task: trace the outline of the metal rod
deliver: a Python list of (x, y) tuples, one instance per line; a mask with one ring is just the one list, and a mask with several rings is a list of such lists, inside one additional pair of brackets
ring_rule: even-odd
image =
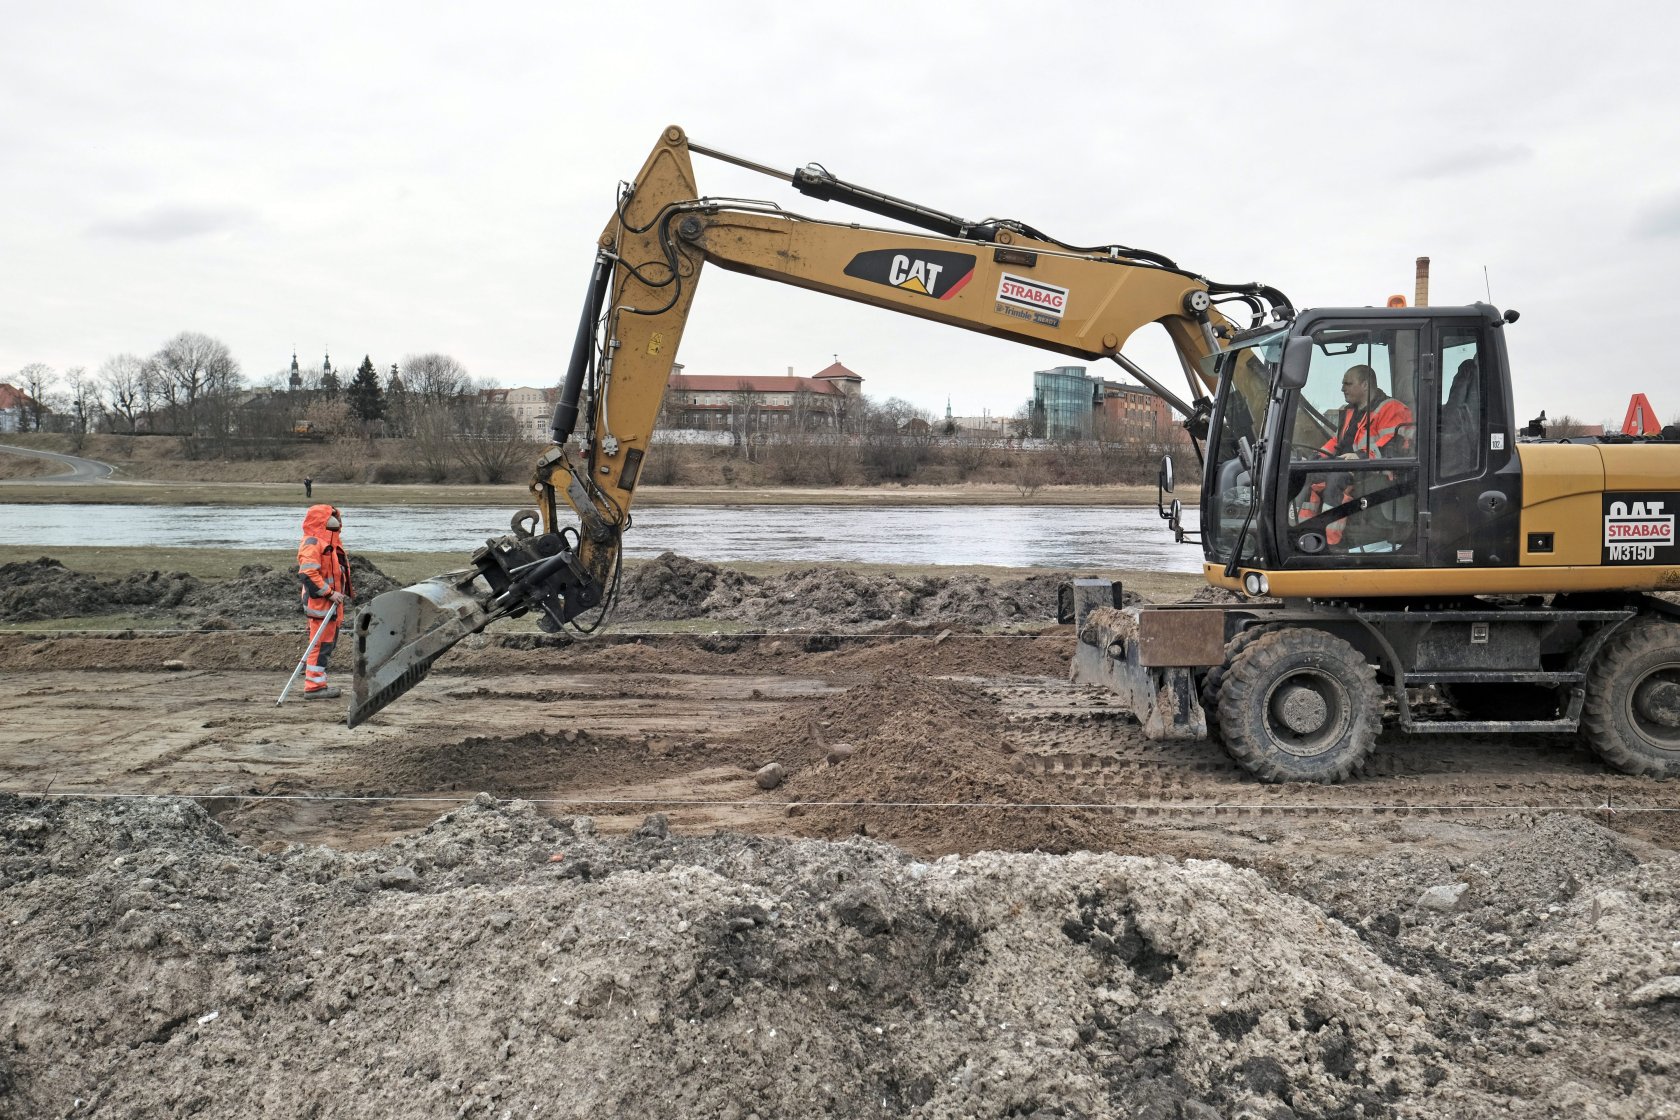
[(1186, 418), (1194, 414), (1193, 408), (1121, 353), (1108, 355), (1119, 365)]
[(704, 155), (772, 177), (791, 182), (794, 177), (791, 172), (781, 171), (763, 164), (689, 141), (689, 151)]

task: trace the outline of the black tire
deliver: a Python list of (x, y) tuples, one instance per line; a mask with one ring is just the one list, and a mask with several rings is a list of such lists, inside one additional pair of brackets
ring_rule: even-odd
[(1265, 782), (1339, 782), (1356, 772), (1373, 750), (1380, 725), (1380, 692), (1372, 666), (1348, 642), (1322, 631), (1294, 628), (1266, 632), (1235, 655), (1220, 686), (1219, 717), (1226, 749), (1233, 758)]
[(1223, 663), (1210, 668), (1203, 678), (1200, 696), (1206, 720), (1209, 739), (1222, 740), (1218, 715), (1219, 695), (1224, 678), (1234, 657), (1266, 631), (1261, 627), (1253, 627), (1237, 634), (1225, 646)]
[[(1652, 618), (1635, 619), (1610, 638), (1588, 673), (1581, 729), (1583, 739), (1602, 759), (1625, 773), (1663, 778), (1680, 777), (1680, 715), (1674, 702), (1680, 691), (1680, 625)], [(1659, 685), (1663, 694), (1652, 692)]]
[(1560, 705), (1556, 690), (1548, 686), (1505, 682), (1478, 684), (1461, 683), (1443, 687), (1449, 702), (1469, 720), (1542, 720), (1558, 718)]

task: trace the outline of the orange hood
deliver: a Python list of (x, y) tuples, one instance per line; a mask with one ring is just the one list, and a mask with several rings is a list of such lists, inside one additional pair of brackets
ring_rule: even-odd
[(306, 537), (314, 537), (323, 545), (340, 545), (340, 531), (327, 528), (328, 518), (337, 515), (342, 523), (342, 516), (335, 506), (321, 504), (309, 507), (303, 520), (303, 532)]

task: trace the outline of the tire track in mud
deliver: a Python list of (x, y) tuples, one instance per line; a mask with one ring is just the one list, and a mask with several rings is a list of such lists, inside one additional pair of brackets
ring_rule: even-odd
[(1219, 816), (1354, 813), (1369, 817), (1517, 810), (1540, 806), (1604, 814), (1604, 806), (1626, 812), (1676, 809), (1673, 784), (1613, 772), (1580, 741), (1566, 736), (1407, 735), (1393, 728), (1384, 733), (1372, 758), (1357, 779), (1337, 785), (1266, 784), (1253, 777), (1213, 742), (1156, 742), (1145, 739), (1129, 712), (1099, 691), (1057, 681), (977, 681), (1008, 711), (1007, 739), (1016, 752), (1015, 770), (1068, 790), (1068, 800), (1127, 818), (1148, 818), (1189, 813)]

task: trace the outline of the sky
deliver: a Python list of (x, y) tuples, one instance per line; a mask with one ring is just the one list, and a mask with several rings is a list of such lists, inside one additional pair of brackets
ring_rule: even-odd
[[(1660, 417), (1680, 417), (1680, 382), (1666, 365), (1667, 283), (1680, 260), (1680, 91), (1670, 58), (1678, 8), (1656, 3), (1189, 4), (937, 2), (538, 4), (112, 4), (0, 0), (0, 381), (29, 362), (94, 370), (116, 353), (149, 354), (183, 329), (224, 340), (253, 384), (329, 350), (340, 368), (440, 350), (492, 385), (553, 385), (561, 378), (598, 237), (620, 180), (633, 176), (667, 124), (682, 124), (692, 140), (786, 170), (818, 161), (839, 177), (967, 217), (1015, 217), (1072, 244), (1121, 243), (1154, 250), (1213, 280), (1270, 283), (1300, 306), (1382, 305), (1390, 293), (1412, 294), (1414, 258), (1432, 257), (1432, 304), (1488, 299), (1523, 316), (1507, 333), (1518, 412), (1620, 422), (1631, 392), (1647, 392)], [(1066, 358), (712, 268), (704, 273), (678, 359), (691, 374), (814, 374), (838, 357), (876, 398), (899, 397), (938, 415), (1012, 414), (1031, 393), (1031, 374)], [(880, 222), (736, 167), (696, 158), (703, 193), (766, 199), (815, 218)], [(1125, 352), (1176, 390), (1183, 380), (1164, 335), (1151, 327)]]

